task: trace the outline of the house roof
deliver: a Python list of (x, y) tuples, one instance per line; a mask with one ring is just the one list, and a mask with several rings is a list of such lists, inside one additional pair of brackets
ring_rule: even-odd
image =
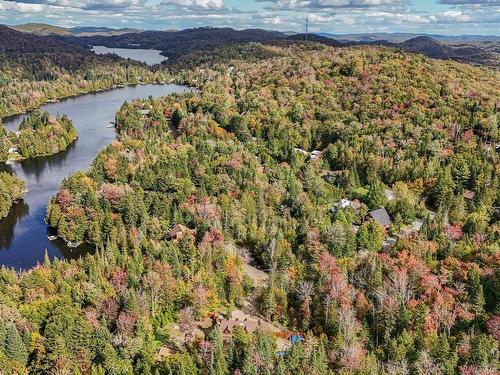
[(463, 194), (464, 198), (471, 200), (474, 199), (475, 193), (469, 190), (464, 190)]
[(194, 234), (194, 230), (190, 229), (185, 226), (181, 224), (177, 224), (166, 234), (167, 239), (177, 239), (182, 235), (186, 233)]
[(351, 207), (355, 209), (355, 210), (359, 210), (357, 209), (361, 208), (361, 203), (358, 199), (354, 199), (351, 203)]
[(376, 210), (369, 212), (369, 216), (378, 223), (385, 227), (389, 227), (392, 223), (390, 217), (385, 208), (381, 208)]
[(385, 189), (385, 195), (387, 200), (390, 201), (394, 199), (395, 199), (395, 194), (393, 190), (389, 189)]
[(156, 360), (160, 362), (161, 361), (166, 358), (174, 354), (174, 352), (171, 348), (164, 346), (162, 346), (159, 350), (156, 356)]
[(256, 331), (258, 324), (257, 322), (245, 320), (246, 321), (234, 320), (221, 320), (219, 323), (219, 329), (222, 334), (232, 334), (234, 330), (236, 327), (240, 327), (244, 329), (246, 331), (250, 333)]

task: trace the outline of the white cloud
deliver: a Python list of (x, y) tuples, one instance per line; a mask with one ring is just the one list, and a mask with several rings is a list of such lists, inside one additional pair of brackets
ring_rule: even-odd
[(237, 5), (230, 7), (236, 1), (212, 0), (4, 0), (0, 0), (0, 20), (10, 24), (30, 22), (49, 22), (60, 26), (77, 25), (87, 26), (136, 27), (138, 23), (144, 28), (165, 30), (175, 28), (179, 29), (203, 26), (246, 28), (260, 28), (302, 32), (304, 28), (304, 18), (310, 18), (310, 30), (339, 33), (354, 33), (386, 31), (461, 34), (473, 33), (482, 34), (498, 34), (500, 29), (500, 7), (494, 6), (493, 1), (500, 2), (500, 0), (440, 0), (451, 4), (425, 10), (420, 6), (414, 9), (411, 2), (415, 3), (420, 0), (238, 0)]
[(225, 5), (223, 0), (164, 0), (161, 4), (168, 5), (174, 5), (184, 7), (190, 9), (219, 9), (224, 8)]
[(406, 0), (255, 0), (258, 2), (265, 2), (274, 4), (271, 9), (279, 10), (277, 9), (285, 10), (308, 9), (342, 8), (371, 7), (402, 4), (406, 3)]
[(33, 4), (23, 3), (7, 2), (3, 1), (1, 2), (0, 3), (0, 10), (3, 11), (10, 11), (23, 13), (38, 12), (42, 11), (45, 7), (41, 4)]

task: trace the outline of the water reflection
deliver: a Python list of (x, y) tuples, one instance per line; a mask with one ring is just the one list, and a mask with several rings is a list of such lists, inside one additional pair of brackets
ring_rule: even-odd
[(67, 149), (56, 154), (49, 156), (43, 156), (31, 159), (27, 159), (13, 165), (20, 167), (23, 175), (33, 177), (35, 182), (40, 183), (43, 175), (45, 174), (47, 169), (57, 169), (61, 167), (76, 149), (78, 140), (74, 141)]
[(13, 205), (9, 214), (6, 218), (0, 221), (0, 249), (10, 249), (14, 235), (14, 229), (16, 225), (21, 219), (29, 214), (29, 206), (22, 200)]

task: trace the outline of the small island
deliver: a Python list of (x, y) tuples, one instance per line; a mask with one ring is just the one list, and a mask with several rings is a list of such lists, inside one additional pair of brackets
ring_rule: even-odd
[(38, 110), (34, 110), (22, 121), (17, 132), (8, 134), (7, 137), (10, 142), (10, 146), (8, 150), (8, 159), (22, 159), (50, 155), (63, 151), (73, 142), (77, 139), (78, 135), (75, 127), (70, 119), (65, 115), (52, 116), (47, 112), (42, 112)]

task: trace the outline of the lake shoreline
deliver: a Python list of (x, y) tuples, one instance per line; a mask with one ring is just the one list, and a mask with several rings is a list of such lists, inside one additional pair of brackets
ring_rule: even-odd
[(47, 100), (39, 103), (39, 105), (35, 107), (31, 107), (19, 112), (13, 112), (5, 116), (0, 118), (0, 124), (3, 124), (4, 120), (8, 120), (18, 116), (25, 115), (30, 111), (38, 109), (43, 105), (59, 103), (63, 102), (66, 100), (77, 98), (82, 96), (96, 94), (115, 90), (123, 88), (130, 87), (149, 85), (164, 85), (175, 84), (172, 79), (170, 82), (148, 82), (130, 83), (120, 84), (107, 88), (84, 92), (80, 92), (78, 93)]
[[(8, 165), (0, 162), (0, 170), (13, 174), (25, 181), (29, 191), (22, 200), (15, 203), (11, 208), (8, 216), (0, 220), (0, 265), (18, 270), (30, 268), (43, 261), (46, 249), (50, 258), (75, 259), (96, 250), (83, 243), (75, 248), (67, 246), (67, 242), (60, 238), (51, 242), (47, 235), (46, 212), (47, 204), (57, 193), (63, 180), (78, 172), (85, 171), (93, 162), (101, 150), (108, 146), (117, 137), (116, 128), (107, 126), (115, 119), (116, 112), (124, 102), (142, 98), (167, 96), (173, 94), (186, 94), (196, 89), (190, 86), (155, 82), (134, 84), (65, 97), (56, 102), (42, 104), (39, 109), (54, 114), (66, 114), (72, 121), (78, 132), (78, 141), (72, 142), (66, 150), (51, 155), (19, 160)], [(5, 123), (5, 129), (16, 129), (22, 120), (23, 113), (9, 117), (9, 122)]]

